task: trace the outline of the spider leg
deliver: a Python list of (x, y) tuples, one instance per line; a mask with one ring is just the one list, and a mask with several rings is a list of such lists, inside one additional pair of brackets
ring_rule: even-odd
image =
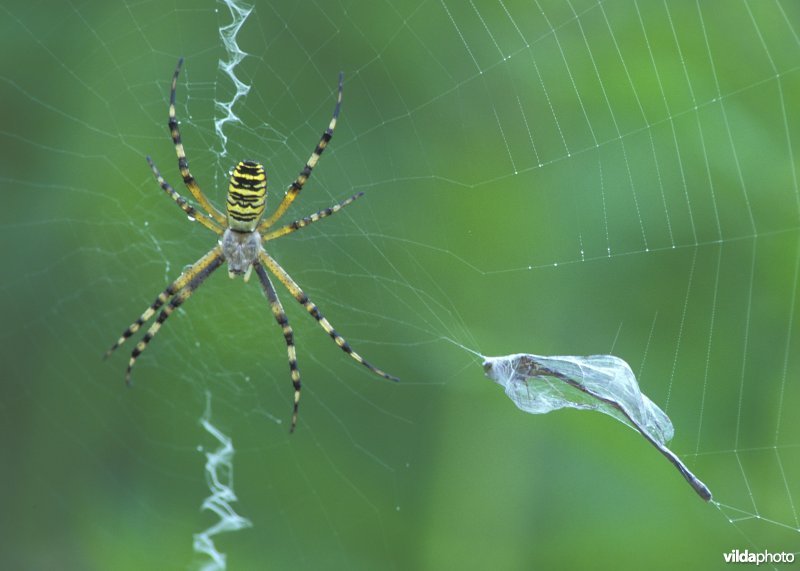
[(331, 139), (337, 122), (342, 100), (343, 80), (343, 73), (339, 73), (339, 77), (337, 101), (334, 110), (333, 115), (328, 127), (322, 135), (320, 140), (307, 162), (305, 166), (294, 182), (292, 182), (287, 192), (275, 212), (274, 212), (258, 226), (258, 230), (261, 232), (272, 226), (285, 212), (295, 199), (310, 176), (312, 171)]
[(199, 221), (204, 226), (217, 234), (222, 234), (223, 230), (210, 218), (203, 213), (199, 212), (174, 190), (172, 186), (165, 181), (157, 167), (149, 155), (146, 159), (157, 181), (161, 187), (186, 214), (190, 219)]
[(267, 273), (264, 268), (259, 262), (252, 264), (258, 276), (264, 292), (269, 302), (271, 310), (278, 324), (282, 329), (287, 348), (291, 378), (294, 389), (294, 401), (290, 432), (294, 432), (297, 423), (298, 413), (298, 408), (301, 391), (301, 386), (300, 375), (297, 363), (296, 352), (293, 336), (293, 331), (289, 323), (288, 318)]
[(182, 142), (175, 110), (177, 82), (183, 62), (182, 56), (178, 61), (172, 80), (170, 93), (169, 116), (168, 126), (175, 148), (178, 159), (178, 164), (184, 183), (194, 197), (205, 211), (217, 222), (224, 226), (226, 223), (226, 217), (217, 209), (213, 206), (205, 196), (194, 178), (190, 172), (188, 162)]
[(162, 306), (176, 293), (182, 289), (212, 262), (215, 257), (219, 256), (219, 248), (214, 248), (184, 272), (163, 291), (157, 297), (146, 311), (141, 314), (122, 334), (115, 344), (105, 352), (104, 358), (107, 358), (129, 338), (137, 332), (143, 324), (149, 320), (155, 313)]
[(330, 323), (320, 312), (318, 308), (308, 297), (284, 269), (266, 252), (262, 251), (259, 255), (260, 260), (278, 279), (288, 290), (293, 297), (308, 311), (341, 349), (355, 360), (377, 375), (392, 381), (399, 381), (399, 379), (373, 366), (352, 349), (346, 340), (338, 334)]
[(126, 372), (125, 381), (130, 386), (131, 371), (138, 357), (146, 348), (149, 343), (159, 330), (168, 317), (189, 298), (192, 294), (223, 262), (223, 258), (221, 254), (221, 250), (218, 247), (211, 251), (216, 254), (208, 258), (205, 267), (196, 272), (193, 278), (181, 289), (174, 296), (169, 303), (159, 314), (155, 322), (153, 322), (148, 330), (143, 337), (135, 346), (132, 352)]
[(363, 195), (363, 192), (360, 192), (330, 207), (319, 211), (303, 218), (294, 221), (280, 228), (268, 232), (262, 236), (262, 241), (264, 242), (278, 238), (294, 232), (335, 213), (352, 203)]

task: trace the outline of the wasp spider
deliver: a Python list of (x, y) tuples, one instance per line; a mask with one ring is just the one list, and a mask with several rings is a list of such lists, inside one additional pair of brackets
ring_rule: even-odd
[(125, 330), (117, 341), (106, 353), (107, 357), (133, 335), (165, 305), (140, 341), (134, 347), (126, 370), (126, 383), (130, 384), (131, 371), (137, 359), (165, 322), (223, 262), (227, 262), (230, 278), (241, 275), (246, 283), (253, 269), (269, 302), (272, 314), (282, 330), (287, 348), (291, 380), (294, 388), (294, 402), (290, 432), (296, 428), (301, 384), (292, 329), (267, 270), (277, 278), (345, 353), (377, 375), (394, 381), (398, 379), (373, 366), (354, 351), (292, 278), (263, 247), (263, 243), (285, 236), (333, 214), (357, 200), (363, 193), (356, 194), (330, 207), (277, 228), (272, 228), (297, 197), (332, 137), (341, 106), (343, 75), (339, 75), (338, 96), (331, 121), (304, 167), (272, 214), (262, 221), (266, 203), (266, 174), (263, 165), (252, 161), (240, 161), (234, 169), (230, 179), (226, 201), (226, 215), (214, 207), (204, 195), (191, 173), (182, 143), (175, 108), (177, 82), (183, 61), (181, 57), (172, 78), (168, 124), (178, 159), (178, 166), (185, 185), (205, 212), (195, 209), (166, 182), (149, 155), (147, 161), (160, 186), (191, 220), (196, 220), (220, 237), (217, 244), (162, 291), (148, 308)]

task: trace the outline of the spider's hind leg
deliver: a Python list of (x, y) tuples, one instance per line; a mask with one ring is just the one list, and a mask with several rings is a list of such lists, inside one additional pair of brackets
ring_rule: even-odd
[(258, 227), (258, 231), (263, 231), (274, 225), (277, 220), (281, 218), (286, 211), (293, 202), (311, 175), (312, 171), (332, 138), (337, 123), (342, 101), (343, 79), (343, 73), (339, 74), (337, 99), (331, 120), (327, 128), (323, 133), (317, 145), (300, 173), (292, 183), (275, 211), (266, 219), (262, 221)]
[(182, 141), (180, 131), (179, 123), (176, 116), (176, 100), (177, 82), (183, 62), (182, 56), (178, 61), (171, 83), (168, 126), (175, 149), (178, 161), (178, 166), (185, 185), (204, 210), (220, 225), (224, 226), (226, 222), (225, 216), (215, 207), (211, 203), (203, 193), (189, 169), (188, 161)]

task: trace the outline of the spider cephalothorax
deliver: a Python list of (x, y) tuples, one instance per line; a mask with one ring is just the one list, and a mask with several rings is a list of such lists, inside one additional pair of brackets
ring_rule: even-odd
[(227, 228), (224, 232), (220, 241), (223, 255), (228, 264), (228, 274), (232, 278), (238, 275), (243, 275), (245, 281), (249, 280), (250, 274), (253, 266), (262, 250), (261, 241), (261, 237), (257, 230), (249, 232), (242, 232)]
[(251, 161), (238, 162), (232, 173), (227, 194), (225, 215), (208, 201), (190, 172), (176, 116), (175, 103), (177, 82), (183, 61), (181, 57), (173, 75), (171, 87), (168, 124), (178, 159), (178, 166), (185, 184), (204, 212), (193, 207), (166, 182), (151, 159), (147, 160), (159, 184), (191, 220), (196, 220), (220, 237), (217, 245), (186, 270), (159, 295), (142, 315), (124, 331), (116, 343), (106, 353), (106, 357), (133, 335), (161, 309), (159, 315), (133, 349), (126, 373), (126, 382), (130, 382), (131, 371), (137, 359), (166, 320), (223, 262), (227, 262), (230, 276), (243, 275), (246, 282), (254, 268), (273, 315), (282, 330), (287, 348), (291, 378), (294, 388), (294, 401), (291, 430), (296, 426), (301, 386), (292, 329), (267, 271), (271, 272), (306, 309), (340, 348), (361, 364), (379, 376), (391, 380), (398, 380), (370, 364), (350, 347), (286, 271), (264, 250), (263, 244), (301, 229), (308, 225), (337, 212), (364, 194), (359, 193), (330, 207), (275, 229), (270, 229), (286, 211), (300, 192), (333, 134), (341, 107), (343, 78), (340, 73), (337, 100), (332, 119), (302, 171), (290, 186), (276, 210), (265, 220), (261, 220), (266, 204), (266, 172), (261, 164)]

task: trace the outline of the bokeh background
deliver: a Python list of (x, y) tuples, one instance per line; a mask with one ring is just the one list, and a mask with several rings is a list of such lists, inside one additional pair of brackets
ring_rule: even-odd
[[(219, 519), (200, 505), (209, 494), (204, 455), (220, 444), (200, 425), (204, 416), (233, 441), (234, 510), (254, 526), (213, 538), (232, 569), (714, 569), (730, 549), (800, 552), (799, 340), (800, 193), (795, 163), (800, 140), (800, 7), (794, 2), (514, 1), (257, 2), (244, 5), (241, 26), (229, 27), (236, 10), (221, 2), (10, 2), (0, 5), (0, 236), (3, 252), (0, 306), (0, 567), (7, 569), (198, 569), (207, 559), (192, 551), (192, 538)], [(367, 196), (335, 217), (270, 245), (270, 250), (362, 355), (403, 379), (398, 385), (382, 382), (345, 357), (287, 294), (281, 295), (295, 329), (305, 389), (297, 433), (288, 435), (292, 395), (282, 336), (257, 285), (215, 274), (166, 325), (136, 366), (132, 390), (122, 384), (130, 346), (103, 362), (102, 353), (170, 280), (212, 246), (215, 237), (179, 212), (153, 181), (143, 157), (149, 153), (176, 188), (183, 192), (166, 126), (169, 81), (179, 56), (186, 56), (177, 107), (193, 172), (214, 203), (223, 204), (228, 170), (241, 158), (262, 160), (269, 171), (273, 205), (306, 160), (331, 116), (338, 71), (345, 73), (344, 105), (336, 136), (286, 220), (308, 214), (361, 190)], [(600, 414), (566, 410), (540, 417), (523, 414), (483, 375), (480, 356), (523, 352), (554, 355), (612, 353), (630, 362), (644, 392), (668, 413), (677, 431), (671, 446), (711, 489), (716, 503), (703, 503), (668, 463), (634, 432)], [(231, 107), (238, 120), (219, 123), (237, 90), (223, 65), (243, 54), (233, 73), (248, 88)]]

